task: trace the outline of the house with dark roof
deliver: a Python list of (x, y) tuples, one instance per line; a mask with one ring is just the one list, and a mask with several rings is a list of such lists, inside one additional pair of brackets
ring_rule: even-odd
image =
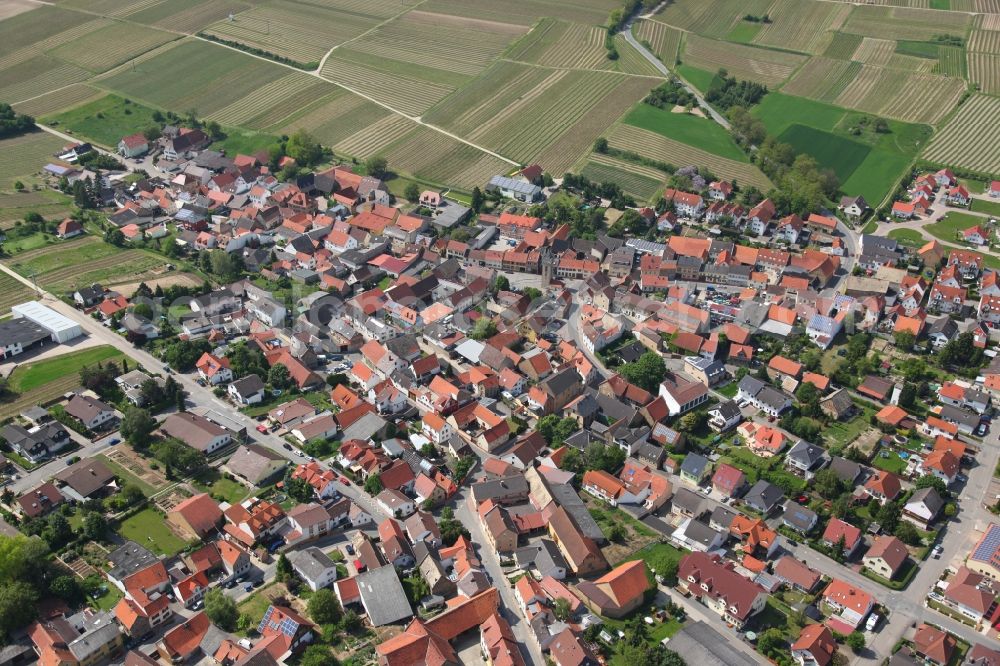
[(743, 497), (743, 501), (753, 509), (763, 514), (767, 514), (776, 507), (779, 503), (785, 499), (784, 492), (778, 487), (763, 480), (758, 480)]
[(800, 439), (786, 454), (785, 465), (794, 472), (810, 479), (815, 473), (829, 462), (830, 458), (824, 449)]

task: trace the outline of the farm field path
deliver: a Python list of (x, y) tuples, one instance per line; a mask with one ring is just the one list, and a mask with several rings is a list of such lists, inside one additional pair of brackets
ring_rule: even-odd
[(369, 34), (379, 29), (400, 17), (408, 13), (427, 2), (429, 0), (420, 0), (414, 4), (407, 7), (403, 10), (389, 17), (368, 29), (343, 42), (336, 44), (327, 51), (320, 61), (316, 69), (313, 73), (322, 78), (319, 73), (321, 72), (328, 59), (334, 51), (346, 45), (357, 41)]
[[(324, 77), (317, 71), (307, 72), (294, 66), (264, 57), (193, 34), (161, 27), (163, 31), (191, 38), (219, 47), (231, 50), (250, 58), (254, 58), (299, 73), (305, 73), (332, 84), (413, 122), (450, 138), (516, 167), (518, 162), (435, 125), (425, 122), (418, 116), (411, 115), (342, 83)], [(74, 11), (137, 26), (142, 25), (124, 18), (114, 17), (97, 12), (74, 8)], [(45, 0), (29, 0), (37, 4), (56, 6), (56, 3)], [(10, 103), (15, 104), (34, 99), (37, 95), (25, 100), (18, 100)], [(407, 7), (406, 13), (418, 5)], [(322, 59), (325, 61), (335, 47)]]

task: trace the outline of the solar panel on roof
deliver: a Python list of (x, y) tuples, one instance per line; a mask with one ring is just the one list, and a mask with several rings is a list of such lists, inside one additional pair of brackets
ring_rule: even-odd
[(993, 525), (984, 537), (975, 551), (973, 555), (973, 559), (982, 560), (987, 560), (994, 556), (1000, 546), (1000, 527)]

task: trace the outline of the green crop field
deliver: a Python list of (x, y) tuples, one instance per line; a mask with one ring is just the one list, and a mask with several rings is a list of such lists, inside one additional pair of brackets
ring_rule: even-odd
[(157, 3), (146, 5), (128, 15), (130, 21), (164, 28), (189, 34), (193, 34), (213, 23), (225, 19), (231, 14), (237, 15), (241, 12), (250, 8), (249, 4), (235, 0), (163, 0)]
[(1000, 126), (995, 120), (1000, 117), (1000, 99), (983, 95), (977, 95), (966, 101), (948, 121), (929, 144), (922, 157), (934, 162), (990, 173), (1000, 173), (1000, 152), (996, 148), (1000, 143)]
[(847, 60), (853, 59), (855, 52), (861, 44), (863, 40), (863, 36), (840, 32), (833, 33), (832, 41), (827, 46), (822, 55), (831, 58)]
[(852, 141), (844, 137), (803, 125), (795, 124), (786, 129), (778, 138), (781, 142), (791, 145), (797, 153), (806, 153), (816, 158), (819, 163), (834, 170), (841, 182), (846, 181), (855, 170), (864, 162), (871, 150), (869, 146)]
[(119, 24), (111, 24), (65, 43), (47, 53), (51, 56), (72, 65), (82, 67), (93, 72), (103, 72), (161, 45), (178, 38), (177, 35), (155, 29), (136, 26), (128, 28), (128, 39), (122, 39), (123, 26)]
[(650, 169), (638, 168), (629, 163), (595, 154), (586, 163), (580, 173), (592, 181), (599, 183), (610, 182), (619, 185), (624, 192), (633, 196), (640, 201), (651, 201), (655, 194), (662, 189), (667, 175)]
[(158, 125), (153, 119), (153, 110), (138, 103), (126, 100), (116, 95), (107, 95), (103, 97), (76, 107), (68, 111), (43, 118), (42, 122), (57, 128), (62, 131), (96, 143), (115, 151), (121, 137)]
[(46, 164), (54, 159), (54, 154), (62, 148), (66, 142), (50, 134), (42, 132), (34, 132), (22, 136), (0, 140), (0, 175), (0, 190), (11, 190), (17, 180), (27, 185), (40, 180), (38, 175)]
[(5, 316), (9, 313), (11, 306), (26, 302), (34, 299), (35, 295), (32, 289), (15, 278), (6, 273), (0, 273), (0, 316)]
[(97, 82), (99, 86), (155, 107), (182, 112), (193, 110), (200, 115), (205, 116), (247, 96), (253, 91), (287, 74), (289, 70), (273, 63), (250, 57), (239, 52), (206, 42), (186, 40), (140, 63), (136, 67), (122, 70)]
[(45, 404), (58, 398), (65, 393), (80, 385), (79, 370), (83, 367), (110, 360), (119, 360), (124, 356), (112, 346), (103, 345), (57, 356), (39, 361), (24, 363), (15, 368), (9, 379), (9, 388), (17, 395), (12, 399), (7, 399), (0, 403), (0, 420), (15, 415), (34, 404)]
[(20, 253), (4, 261), (10, 268), (27, 277), (34, 275), (40, 285), (47, 290), (60, 295), (71, 291), (77, 287), (98, 283), (109, 285), (134, 282), (159, 274), (167, 262), (163, 257), (147, 251), (134, 249), (122, 250), (92, 236), (85, 236), (67, 241)]
[(737, 161), (748, 161), (746, 155), (735, 143), (727, 131), (715, 121), (691, 114), (683, 113), (675, 113), (646, 104), (638, 104), (623, 118), (621, 122), (657, 133), (667, 137)]
[(858, 5), (853, 8), (843, 28), (846, 32), (884, 39), (923, 41), (931, 41), (935, 36), (946, 34), (964, 36), (971, 24), (972, 17), (966, 13), (934, 11), (925, 9), (864, 5)]
[(764, 25), (755, 39), (756, 44), (805, 53), (818, 53), (826, 49), (827, 31), (839, 30), (852, 10), (851, 6), (825, 2), (805, 2), (801, 0), (776, 0), (773, 4), (760, 13), (767, 13), (772, 23)]
[(753, 185), (765, 192), (773, 186), (765, 175), (754, 166), (745, 162), (719, 156), (702, 149), (685, 144), (663, 135), (626, 124), (618, 124), (606, 135), (612, 148), (633, 152), (648, 158), (671, 164), (677, 167), (689, 166), (706, 167), (718, 176), (731, 180), (735, 180), (742, 185)]
[(5, 229), (14, 225), (16, 221), (23, 220), (28, 213), (35, 212), (47, 219), (61, 219), (69, 214), (73, 208), (71, 199), (67, 196), (51, 190), (42, 190), (34, 191), (27, 190), (20, 192), (0, 193), (0, 229)]
[(37, 118), (71, 108), (103, 96), (104, 92), (91, 87), (85, 84), (81, 83), (61, 88), (26, 101), (12, 105), (17, 112), (27, 114)]

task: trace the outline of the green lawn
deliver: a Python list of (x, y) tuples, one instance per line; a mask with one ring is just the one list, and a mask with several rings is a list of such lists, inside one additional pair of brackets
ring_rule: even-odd
[(676, 72), (684, 79), (696, 88), (703, 93), (707, 91), (716, 74), (711, 72), (687, 65), (682, 65), (676, 66)]
[(924, 227), (928, 232), (942, 240), (952, 243), (958, 242), (958, 234), (962, 231), (972, 226), (984, 224), (987, 220), (979, 216), (956, 211), (949, 211), (946, 217), (938, 222), (928, 225)]
[(726, 37), (726, 41), (748, 44), (756, 37), (762, 26), (758, 23), (752, 23), (743, 21), (735, 26)]
[(747, 161), (745, 153), (738, 147), (724, 128), (712, 120), (686, 113), (674, 113), (667, 109), (662, 109), (646, 104), (638, 104), (626, 115), (623, 122), (627, 124), (642, 128), (702, 149), (717, 155), (740, 161)]
[(57, 238), (40, 233), (36, 233), (29, 236), (11, 239), (5, 243), (4, 248), (9, 253), (16, 253), (36, 249), (50, 243), (55, 243), (59, 242)]
[(897, 240), (900, 244), (915, 247), (921, 247), (927, 242), (922, 235), (917, 230), (901, 228), (890, 230), (887, 237)]
[(116, 95), (108, 95), (64, 112), (42, 118), (42, 122), (79, 137), (84, 138), (110, 148), (116, 148), (120, 139), (125, 136), (143, 131), (148, 128), (162, 124), (153, 119), (153, 109)]
[[(895, 451), (884, 451), (879, 452), (873, 460), (872, 465), (879, 469), (897, 474), (902, 474), (906, 467), (907, 462), (901, 458)], [(888, 454), (887, 457), (882, 454)]]
[(208, 493), (214, 498), (219, 501), (225, 501), (234, 504), (239, 502), (245, 498), (249, 492), (247, 487), (237, 482), (223, 477), (221, 477), (209, 485), (196, 484), (198, 489)]
[(716, 389), (716, 392), (729, 398), (734, 398), (738, 391), (739, 386), (738, 382), (734, 381), (724, 386)]
[(751, 114), (763, 122), (769, 133), (777, 136), (793, 124), (801, 124), (818, 129), (832, 131), (845, 116), (845, 110), (839, 107), (803, 98), (772, 92), (764, 97), (761, 102), (752, 109)]
[(90, 603), (99, 610), (104, 611), (110, 611), (116, 605), (123, 595), (118, 588), (113, 585), (108, 584), (106, 592), (100, 597), (96, 599), (92, 598), (89, 599)]
[(976, 199), (972, 202), (970, 210), (988, 214), (1000, 216), (1000, 201), (991, 201)]
[(850, 421), (846, 422), (837, 421), (829, 423), (824, 431), (824, 436), (828, 438), (831, 444), (835, 444), (846, 445), (852, 442), (862, 433), (871, 427), (869, 420), (870, 415), (874, 413), (874, 409), (863, 404), (854, 403), (861, 410), (860, 414)]
[(83, 367), (109, 360), (119, 361), (124, 355), (115, 348), (108, 345), (103, 345), (91, 348), (19, 366), (11, 376), (10, 383), (11, 388), (18, 392), (26, 392), (68, 375), (76, 375)]
[(233, 130), (227, 131), (227, 135), (224, 139), (217, 141), (210, 145), (209, 149), (222, 151), (228, 156), (234, 156), (238, 154), (250, 155), (261, 150), (265, 150), (278, 142), (278, 138), (269, 134), (257, 133), (245, 133)]
[(133, 541), (151, 549), (154, 553), (170, 556), (174, 555), (186, 546), (186, 542), (173, 534), (166, 524), (164, 516), (151, 508), (147, 508), (122, 522), (119, 527), (119, 532), (122, 537)]
[(259, 622), (270, 605), (270, 601), (264, 593), (268, 586), (264, 586), (256, 591), (249, 597), (238, 604), (238, 609), (240, 613), (249, 615), (254, 621), (255, 625)]

